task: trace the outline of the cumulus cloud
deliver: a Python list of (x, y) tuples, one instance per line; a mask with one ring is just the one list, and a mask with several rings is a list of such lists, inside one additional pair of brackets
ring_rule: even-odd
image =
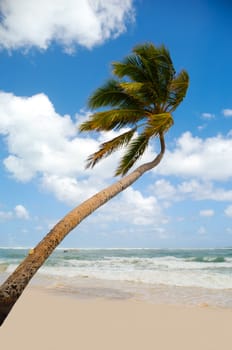
[(0, 221), (6, 221), (11, 220), (17, 218), (17, 219), (21, 219), (26, 220), (30, 218), (29, 213), (25, 207), (22, 205), (20, 204), (15, 206), (14, 210), (8, 211), (0, 211)]
[(232, 109), (224, 109), (222, 112), (225, 117), (232, 117)]
[(111, 222), (122, 222), (139, 226), (154, 225), (167, 224), (167, 218), (163, 215), (162, 209), (154, 196), (147, 196), (143, 195), (140, 191), (133, 189), (133, 187), (129, 187), (113, 200), (108, 203), (107, 206), (101, 208), (97, 217), (96, 220), (101, 221), (104, 217), (104, 223)]
[(103, 189), (106, 185), (103, 180), (99, 179), (98, 177), (94, 178), (94, 176), (87, 177), (83, 179), (78, 180), (77, 178), (69, 176), (60, 176), (53, 174), (55, 175), (44, 175), (41, 180), (41, 184), (44, 189), (50, 191), (56, 195), (57, 199), (69, 205), (76, 205), (86, 199), (98, 192), (99, 190)]
[(200, 201), (203, 200), (208, 200), (224, 202), (228, 201), (228, 202), (232, 201), (232, 190), (227, 190), (221, 187), (217, 187), (210, 181), (199, 181), (195, 179), (192, 179), (188, 181), (183, 181), (175, 185), (169, 181), (165, 179), (159, 179), (154, 184), (149, 187), (150, 193), (153, 193), (158, 199), (168, 201), (170, 202), (181, 201), (188, 199)]
[(73, 175), (83, 171), (84, 167), (84, 160), (95, 148), (97, 144), (94, 140), (75, 137), (77, 131), (75, 125), (69, 116), (62, 116), (56, 113), (52, 104), (49, 100), (46, 95), (42, 94), (35, 95), (31, 97), (17, 97), (12, 94), (0, 92), (0, 134), (3, 134), (8, 147), (9, 155), (4, 161), (5, 168), (19, 181), (29, 181), (38, 174), (56, 174), (59, 176)]
[(189, 181), (185, 181), (179, 184), (177, 187), (178, 194), (187, 197), (197, 200), (203, 200), (224, 201), (232, 201), (232, 191), (230, 190), (226, 190), (222, 188), (218, 187), (215, 187), (213, 183), (210, 181), (203, 181), (191, 180)]
[(125, 31), (128, 21), (133, 21), (134, 17), (133, 0), (55, 0), (16, 0), (2, 0), (0, 3), (1, 18), (0, 29), (0, 47), (8, 49), (28, 48), (35, 47), (45, 50), (53, 42), (57, 42), (63, 46), (66, 51), (72, 51), (76, 45), (80, 45), (89, 48), (101, 43), (110, 38), (116, 37)]
[(17, 218), (22, 219), (28, 220), (29, 218), (29, 214), (26, 208), (22, 205), (16, 205), (15, 209), (14, 207), (15, 214)]
[(163, 175), (173, 175), (185, 177), (196, 177), (207, 180), (229, 180), (232, 176), (232, 164), (231, 160), (232, 138), (228, 136), (224, 137), (221, 135), (204, 139), (198, 137), (194, 137), (190, 132), (185, 132), (176, 142), (175, 148), (171, 151), (167, 151), (163, 160), (159, 166), (154, 171)]
[(216, 118), (215, 117), (215, 115), (214, 114), (205, 112), (204, 114), (203, 112), (201, 116), (203, 116), (201, 117), (208, 120)]
[(176, 197), (177, 193), (177, 189), (168, 181), (164, 179), (159, 179), (151, 186), (150, 187), (151, 191), (158, 197), (156, 198), (167, 200), (165, 199), (171, 200), (169, 199), (173, 200)]
[(201, 210), (200, 212), (200, 216), (206, 217), (210, 217), (214, 216), (214, 210), (210, 209), (204, 209), (206, 210)]
[(149, 186), (149, 192), (155, 196), (159, 201), (160, 205), (164, 208), (168, 208), (171, 204), (171, 202), (179, 201), (181, 198), (177, 188), (169, 181), (164, 179), (160, 179), (156, 181), (155, 182), (155, 183)]
[(155, 216), (155, 220), (160, 220), (161, 214), (161, 210), (159, 206), (155, 197), (151, 196), (146, 197), (142, 195), (139, 191), (135, 190), (131, 187), (122, 193), (122, 202), (125, 210), (122, 210), (124, 219), (125, 219), (129, 222), (133, 222), (135, 224), (139, 225), (143, 224), (149, 225), (153, 223)]

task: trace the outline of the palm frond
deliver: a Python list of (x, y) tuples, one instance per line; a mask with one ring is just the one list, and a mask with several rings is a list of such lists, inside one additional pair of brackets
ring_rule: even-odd
[(146, 116), (146, 111), (137, 109), (115, 109), (107, 111), (99, 112), (92, 115), (88, 121), (82, 123), (79, 128), (80, 132), (87, 131), (106, 131), (114, 129), (119, 129), (126, 126), (132, 126), (136, 124), (140, 120)]
[(167, 132), (174, 122), (172, 117), (170, 113), (164, 112), (166, 113), (155, 114), (150, 117), (142, 133), (135, 139), (131, 141), (125, 154), (122, 158), (120, 162), (119, 166), (116, 171), (115, 175), (125, 175), (143, 154), (149, 142), (152, 137), (156, 137), (163, 133)]
[(119, 83), (119, 85), (122, 89), (124, 91), (129, 94), (135, 95), (140, 92), (140, 91), (144, 84), (140, 82), (131, 82), (123, 81)]
[(123, 61), (121, 62), (113, 62), (112, 64), (113, 70), (113, 74), (114, 74), (119, 78), (127, 77), (132, 81), (139, 82), (143, 82), (147, 81), (147, 78), (146, 73), (143, 68), (141, 60), (139, 56), (134, 54), (128, 55), (130, 56), (125, 57)]
[(100, 149), (96, 152), (89, 156), (86, 167), (88, 168), (90, 167), (94, 167), (96, 163), (100, 161), (103, 157), (107, 157), (108, 156), (112, 153), (117, 150), (121, 147), (126, 146), (130, 141), (134, 134), (136, 130), (136, 128), (134, 128), (118, 136), (111, 140), (100, 145)]
[(119, 106), (117, 105), (126, 99), (128, 98), (120, 87), (117, 80), (111, 79), (110, 79), (101, 87), (95, 90), (95, 91), (90, 97), (88, 101), (88, 104), (89, 108), (94, 109), (106, 106)]
[[(148, 44), (139, 45), (134, 48), (133, 51), (134, 54), (126, 57), (122, 63), (118, 62), (113, 64), (113, 71), (117, 76), (122, 77), (128, 76), (132, 81), (140, 82), (144, 84), (144, 92), (143, 96), (147, 96), (145, 101), (149, 103), (148, 96), (153, 99), (153, 103), (157, 103), (158, 104), (166, 100), (168, 92), (168, 88), (170, 81), (174, 78), (175, 72), (171, 58), (168, 50), (164, 46), (156, 47), (154, 45), (147, 43)], [(148, 85), (150, 87), (148, 90)]]
[[(146, 44), (136, 46), (133, 50), (134, 53), (140, 56), (142, 62), (146, 62), (146, 66), (149, 67), (150, 73), (151, 73), (150, 77), (152, 77), (153, 71), (157, 72), (160, 68), (169, 70), (172, 75), (175, 75), (175, 71), (173, 65), (170, 55), (169, 50), (163, 45), (157, 47), (150, 43), (146, 43)], [(156, 79), (156, 75), (155, 73), (155, 77)]]
[(189, 85), (189, 78), (188, 73), (184, 70), (182, 70), (172, 81), (169, 88), (169, 95), (167, 99), (167, 104), (169, 112), (173, 112), (178, 106), (181, 103), (185, 96)]
[(121, 86), (121, 82), (113, 79), (110, 79), (101, 87), (95, 90), (95, 91), (90, 97), (88, 101), (88, 106), (90, 109), (94, 109), (109, 106), (114, 107), (125, 106), (128, 108), (135, 108), (135, 106), (138, 108), (143, 106), (141, 102), (136, 94), (130, 94)]
[(144, 129), (144, 133), (149, 137), (153, 136), (157, 136), (161, 133), (166, 133), (174, 123), (171, 113), (167, 112), (163, 112), (165, 113), (162, 113), (151, 115), (148, 121), (146, 128)]
[[(152, 103), (154, 104), (156, 102), (157, 98), (156, 90), (154, 88), (153, 84), (150, 82), (143, 83), (139, 82), (126, 82), (122, 81), (124, 82), (120, 82), (120, 85), (125, 92), (136, 99), (140, 101), (140, 106), (143, 107), (147, 106)], [(123, 106), (122, 104), (121, 107)]]
[(135, 163), (143, 154), (147, 146), (149, 141), (149, 137), (148, 137), (144, 134), (140, 134), (138, 137), (131, 141), (125, 154), (122, 158), (117, 169), (116, 170), (115, 175), (125, 175), (131, 168)]
[(163, 103), (167, 100), (169, 90), (168, 88), (175, 75), (175, 70), (169, 52), (165, 46), (156, 47), (149, 43), (136, 46), (133, 50), (133, 54), (128, 56), (121, 62), (113, 62), (113, 73), (120, 78), (127, 77), (131, 80), (128, 84), (140, 83), (141, 87), (137, 95), (144, 104), (150, 104), (151, 101), (157, 105)]

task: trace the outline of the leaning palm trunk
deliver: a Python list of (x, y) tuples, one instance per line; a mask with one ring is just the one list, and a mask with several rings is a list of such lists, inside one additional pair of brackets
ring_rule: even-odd
[[(87, 200), (65, 216), (30, 253), (0, 288), (0, 325), (4, 321), (13, 306), (33, 276), (53, 251), (71, 230), (75, 228), (82, 220), (132, 184), (146, 172), (159, 164), (165, 151), (164, 133), (173, 125), (172, 113), (182, 101), (187, 91), (189, 78), (187, 72), (183, 70), (176, 76), (168, 50), (163, 46), (157, 48), (151, 43), (134, 47), (133, 53), (120, 62), (113, 63), (113, 72), (117, 79), (111, 79), (93, 93), (89, 100), (89, 107), (93, 109), (100, 108), (104, 109), (91, 115), (87, 121), (81, 124), (80, 131), (100, 131), (119, 130), (125, 127), (129, 130), (112, 139), (100, 145), (100, 149), (89, 157), (87, 167), (92, 167), (103, 158), (108, 156), (121, 147), (127, 147), (116, 171), (116, 175), (123, 175), (122, 179)], [(153, 161), (140, 166), (130, 174), (125, 176), (135, 163), (142, 155), (147, 147), (150, 139), (159, 136), (161, 151)], [(110, 110), (104, 110), (108, 106)], [(121, 79), (127, 77), (126, 81)]]
[(165, 151), (165, 144), (163, 134), (159, 135), (161, 149), (160, 152), (153, 161), (144, 164), (140, 166), (131, 173), (115, 183), (96, 194), (78, 206), (70, 212), (60, 221), (53, 228), (36, 247), (29, 252), (29, 254), (3, 284), (0, 288), (0, 325), (1, 325), (20, 296), (29, 282), (53, 251), (71, 230), (72, 230), (84, 219), (115, 196), (127, 188), (146, 172), (158, 165), (162, 158)]

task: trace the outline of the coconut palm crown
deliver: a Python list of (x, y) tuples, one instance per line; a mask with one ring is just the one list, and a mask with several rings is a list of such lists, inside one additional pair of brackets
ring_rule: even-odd
[(80, 125), (80, 131), (94, 131), (125, 130), (120, 135), (107, 142), (102, 143), (98, 151), (94, 153), (88, 158), (87, 167), (92, 167), (103, 158), (108, 156), (113, 152), (126, 145), (126, 149), (116, 170), (115, 175), (125, 175), (143, 154), (151, 139), (158, 136), (160, 140), (173, 124), (172, 112), (176, 109), (186, 95), (189, 82), (189, 78), (187, 73), (184, 69), (178, 74), (176, 74), (169, 52), (164, 45), (157, 47), (150, 43), (146, 43), (135, 47), (130, 55), (120, 62), (116, 62), (112, 63), (112, 71), (115, 77), (109, 80), (101, 87), (94, 92), (89, 99), (88, 104), (91, 109), (96, 109), (101, 108), (102, 110), (91, 115), (88, 120)]

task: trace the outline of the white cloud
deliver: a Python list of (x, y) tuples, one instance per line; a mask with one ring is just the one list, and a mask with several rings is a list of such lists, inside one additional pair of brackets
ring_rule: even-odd
[(55, 194), (57, 199), (69, 205), (76, 205), (86, 199), (93, 195), (97, 192), (105, 187), (106, 185), (101, 179), (90, 177), (80, 180), (74, 177), (68, 176), (44, 175), (41, 181), (41, 184), (43, 188)]
[(232, 117), (232, 109), (224, 109), (222, 112), (225, 117)]
[(177, 198), (177, 189), (168, 181), (164, 179), (159, 179), (152, 185), (149, 188), (152, 194), (153, 193), (154, 193), (156, 197), (162, 200), (176, 200)]
[(168, 150), (162, 162), (154, 171), (163, 175), (173, 175), (185, 177), (199, 177), (200, 179), (211, 180), (229, 180), (232, 176), (232, 164), (231, 160), (232, 138), (228, 137), (224, 137), (220, 135), (208, 138), (204, 140), (198, 137), (194, 137), (190, 132), (185, 132), (176, 142), (175, 149), (172, 151)]
[(120, 207), (125, 209), (121, 210), (125, 219), (129, 222), (133, 222), (134, 224), (141, 225), (148, 225), (153, 223), (155, 216), (155, 220), (160, 220), (161, 210), (159, 206), (155, 197), (153, 196), (144, 197), (141, 192), (130, 187), (122, 193), (122, 199)]
[(226, 216), (231, 217), (232, 217), (232, 205), (230, 205), (224, 210), (226, 211), (224, 211)]
[(10, 211), (0, 211), (0, 221), (5, 221), (12, 220), (16, 218), (21, 219), (25, 219), (25, 220), (29, 219), (29, 214), (27, 210), (24, 206), (19, 204), (15, 206), (14, 210)]
[(140, 225), (158, 225), (167, 223), (167, 218), (165, 217), (159, 204), (154, 196), (144, 196), (140, 191), (132, 189), (134, 187), (129, 187), (118, 196), (107, 204), (108, 205), (103, 207), (99, 210), (99, 214), (92, 220), (104, 221), (104, 223), (111, 222), (122, 222), (139, 226)]
[(20, 219), (24, 219), (26, 220), (30, 218), (28, 217), (30, 217), (28, 212), (26, 208), (22, 205), (16, 205), (16, 207), (14, 209), (16, 217)]
[(216, 118), (215, 117), (215, 115), (211, 113), (202, 113), (201, 117), (202, 115), (202, 119), (203, 118), (208, 120)]
[(9, 220), (13, 218), (13, 213), (10, 211), (0, 211), (0, 221), (4, 221)]
[(176, 185), (171, 184), (169, 180), (159, 179), (154, 184), (149, 187), (150, 192), (152, 193), (159, 199), (171, 202), (182, 201), (187, 199), (198, 200), (208, 200), (224, 202), (228, 201), (232, 201), (232, 190), (227, 190), (220, 187), (215, 187), (212, 181), (199, 181), (195, 179), (190, 180), (181, 182)]
[(40, 49), (47, 49), (52, 42), (57, 42), (63, 46), (66, 51), (73, 51), (76, 45), (80, 45), (89, 48), (101, 43), (110, 38), (116, 37), (126, 30), (126, 25), (128, 21), (133, 21), (134, 17), (133, 0), (53, 0), (2, 0), (0, 4), (0, 9), (2, 16), (2, 20), (0, 26), (0, 46), (7, 49), (30, 48), (34, 46)]
[(192, 180), (188, 181), (185, 181), (181, 183), (177, 186), (177, 191), (178, 195), (182, 197), (182, 196), (191, 198), (197, 200), (204, 200), (225, 201), (232, 201), (232, 191), (230, 190), (225, 190), (222, 188), (217, 188), (212, 184), (214, 183), (207, 181), (203, 181)]
[(210, 217), (214, 216), (214, 210), (210, 209), (204, 209), (206, 210), (201, 210), (200, 212), (200, 216), (206, 217)]
[(8, 146), (9, 156), (4, 160), (4, 164), (7, 170), (19, 181), (29, 181), (38, 174), (42, 174), (64, 176), (72, 176), (84, 171), (84, 161), (89, 154), (94, 151), (98, 143), (90, 139), (75, 137), (77, 132), (76, 127), (69, 116), (61, 116), (55, 112), (53, 106), (45, 94), (40, 94), (27, 98), (17, 97), (12, 94), (0, 92), (0, 134), (5, 135), (5, 140)]

